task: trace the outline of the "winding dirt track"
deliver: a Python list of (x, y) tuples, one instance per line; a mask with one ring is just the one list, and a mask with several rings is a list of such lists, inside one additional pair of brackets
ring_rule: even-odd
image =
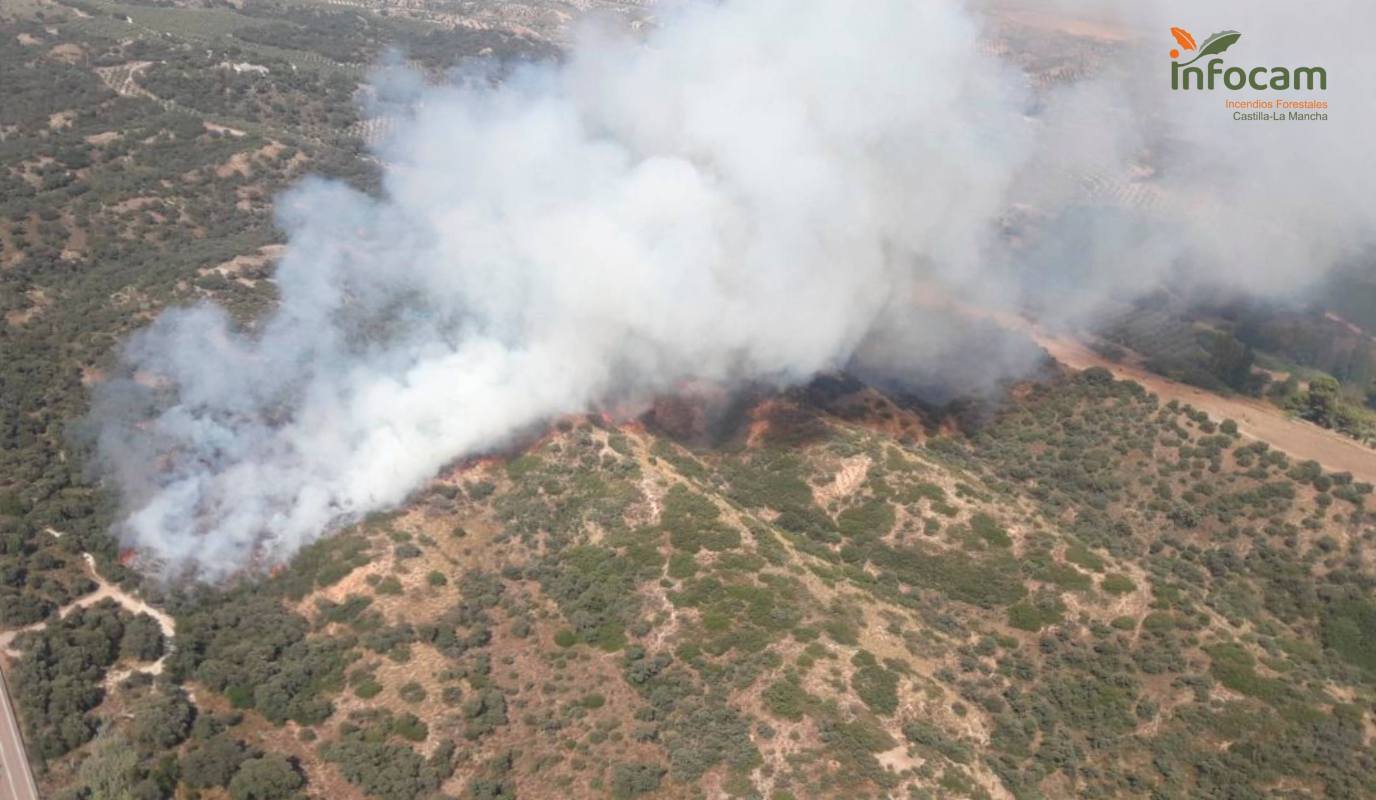
[[(39, 796), (26, 756), (18, 719), (10, 699), (4, 677), (0, 671), (0, 797), (4, 800), (38, 800)], [(59, 610), (59, 618), (64, 618), (74, 610), (96, 604), (106, 599), (112, 599), (133, 614), (146, 613), (158, 623), (168, 641), (169, 653), (176, 623), (171, 616), (109, 582), (96, 571), (94, 558), (89, 554), (83, 554), (88, 573), (97, 584), (96, 590), (73, 601)], [(43, 621), (23, 628), (0, 632), (0, 668), (6, 658), (16, 658), (20, 655), (10, 649), (15, 638), (23, 632), (42, 629), (47, 623)], [(133, 670), (159, 674), (166, 659), (165, 655), (151, 665), (136, 666), (122, 671), (112, 671), (106, 683), (125, 677)], [(48, 529), (50, 535), (61, 536), (60, 532)]]
[(1263, 441), (1297, 459), (1312, 459), (1331, 471), (1351, 473), (1356, 480), (1376, 483), (1376, 451), (1338, 433), (1289, 416), (1278, 407), (1253, 398), (1219, 395), (1161, 377), (1133, 364), (1109, 362), (1078, 341), (1049, 334), (1035, 327), (1025, 327), (1026, 331), (1058, 361), (1074, 369), (1101, 367), (1107, 369), (1120, 379), (1130, 379), (1140, 384), (1166, 402), (1175, 399), (1204, 411), (1216, 420), (1232, 418), (1244, 436)]
[[(98, 585), (95, 590), (63, 606), (58, 613), (59, 618), (65, 618), (75, 609), (88, 607), (107, 599), (113, 600), (133, 615), (146, 614), (157, 622), (164, 636), (170, 641), (175, 636), (175, 621), (171, 616), (109, 582), (97, 572), (94, 559), (89, 553), (83, 553), (89, 577)], [(13, 641), (21, 633), (38, 630), (46, 626), (46, 620), (18, 629), (0, 631), (0, 656), (18, 658), (21, 654), (12, 650)], [(155, 667), (148, 667), (145, 671), (160, 669), (161, 659)]]

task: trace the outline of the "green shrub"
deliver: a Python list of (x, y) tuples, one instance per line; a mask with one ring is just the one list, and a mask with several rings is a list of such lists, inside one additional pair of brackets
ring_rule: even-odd
[(443, 779), (440, 771), (408, 746), (384, 742), (366, 740), (359, 736), (347, 736), (339, 741), (321, 746), (320, 753), (326, 760), (336, 764), (344, 778), (362, 789), (368, 796), (386, 800), (421, 800), (438, 790)]
[(881, 544), (874, 547), (869, 558), (879, 568), (891, 571), (898, 580), (916, 588), (933, 589), (955, 600), (985, 607), (1001, 606), (1016, 602), (1027, 593), (1018, 574), (1018, 564), (1004, 553), (973, 555), (965, 552), (935, 551), (919, 546), (892, 549)]
[(1368, 671), (1376, 672), (1376, 603), (1362, 598), (1352, 598), (1334, 602), (1324, 609), (1321, 632), (1323, 644), (1348, 661)]
[(770, 713), (780, 718), (795, 721), (801, 720), (812, 698), (793, 680), (781, 679), (769, 685), (762, 694), (765, 707)]
[(1008, 621), (1010, 626), (1026, 631), (1035, 632), (1048, 625), (1059, 623), (1063, 617), (1063, 607), (1057, 602), (1043, 602), (1038, 603), (1028, 602), (1020, 602), (1008, 608)]
[(688, 553), (695, 553), (704, 548), (714, 551), (728, 550), (738, 547), (741, 542), (740, 532), (720, 522), (720, 511), (714, 502), (678, 483), (665, 494), (661, 523), (670, 533), (670, 540), (674, 547)]
[(407, 712), (392, 718), (390, 725), (391, 732), (408, 741), (415, 742), (424, 742), (428, 737), (428, 726), (413, 713)]
[(1103, 591), (1113, 594), (1121, 595), (1133, 592), (1136, 588), (1136, 584), (1127, 576), (1117, 573), (1109, 573), (1101, 579), (1100, 586)]
[(590, 693), (582, 698), (579, 703), (583, 708), (590, 709), (597, 709), (603, 707), (606, 701), (603, 695), (596, 693)]
[(1092, 587), (1092, 579), (1087, 575), (1072, 566), (1051, 562), (1033, 571), (1032, 576), (1039, 580), (1051, 583), (1061, 588), (1076, 591), (1085, 591)]
[(656, 791), (659, 787), (663, 777), (667, 771), (662, 765), (650, 762), (619, 763), (612, 769), (611, 794), (617, 800), (626, 800)]
[(189, 751), (181, 760), (182, 780), (193, 789), (227, 786), (241, 764), (251, 756), (242, 743), (226, 735), (215, 735), (199, 747)]
[(873, 499), (843, 511), (838, 518), (838, 527), (842, 534), (850, 538), (866, 541), (881, 538), (892, 530), (896, 517), (892, 505), (881, 499)]
[(897, 692), (899, 675), (879, 665), (871, 654), (862, 650), (853, 657), (852, 662), (856, 668), (852, 675), (851, 685), (859, 698), (876, 713), (882, 716), (891, 716), (897, 708), (898, 702)]
[(1005, 529), (991, 516), (982, 512), (978, 512), (971, 518), (971, 527), (975, 534), (992, 546), (1005, 548), (1012, 546), (1012, 540)]
[(229, 795), (234, 800), (285, 800), (296, 795), (297, 791), (305, 784), (305, 780), (293, 764), (280, 754), (271, 753), (260, 757), (248, 759), (242, 763), (228, 785)]
[(972, 757), (970, 749), (941, 729), (927, 722), (915, 720), (904, 725), (902, 729), (905, 737), (912, 743), (935, 750), (954, 762), (962, 764), (969, 763)]
[(1066, 548), (1066, 560), (1095, 572), (1103, 571), (1106, 565), (1103, 559), (1098, 556), (1083, 544), (1075, 541)]
[(1275, 704), (1287, 695), (1286, 684), (1281, 680), (1265, 678), (1257, 674), (1254, 667), (1255, 659), (1249, 652), (1239, 645), (1229, 643), (1205, 648), (1211, 659), (1211, 672), (1216, 679), (1227, 688)]

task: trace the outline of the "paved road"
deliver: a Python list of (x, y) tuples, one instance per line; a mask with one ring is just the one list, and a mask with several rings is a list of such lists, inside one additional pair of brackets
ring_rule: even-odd
[(18, 722), (11, 703), (7, 684), (0, 672), (0, 796), (17, 800), (38, 800), (39, 796), (25, 753)]

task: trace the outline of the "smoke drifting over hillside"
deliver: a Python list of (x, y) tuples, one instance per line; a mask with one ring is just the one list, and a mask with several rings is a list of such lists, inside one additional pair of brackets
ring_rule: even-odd
[[(900, 357), (904, 350), (877, 342), (908, 310), (903, 301), (920, 284), (986, 303), (1047, 302), (1046, 285), (1073, 289), (1072, 313), (1090, 313), (1104, 297), (1152, 288), (1180, 267), (1289, 291), (1314, 263), (1356, 247), (1372, 228), (1369, 210), (1351, 209), (1310, 237), (1290, 224), (1252, 244), (1276, 257), (1227, 269), (1213, 262), (1242, 236), (1265, 237), (1267, 229), (1233, 218), (1241, 185), (1217, 130), (1202, 133), (1189, 160), (1218, 155), (1206, 180), (1196, 173), (1158, 176), (1160, 189), (1188, 195), (1191, 211), (1084, 210), (1068, 176), (1107, 164), (1125, 174), (1148, 143), (1140, 117), (1077, 119), (1098, 91), (1125, 103), (1142, 90), (1133, 79), (1066, 92), (1037, 116), (1025, 76), (981, 45), (978, 20), (949, 0), (878, 0), (868, 3), (760, 1), (691, 6), (666, 18), (645, 42), (584, 35), (563, 64), (521, 68), (495, 88), (483, 80), (430, 88), (392, 73), (382, 84), (409, 87), (412, 112), (379, 154), (387, 166), (380, 199), (320, 180), (305, 182), (278, 202), (290, 246), (277, 269), (281, 306), (252, 332), (241, 332), (214, 306), (169, 311), (129, 343), (124, 360), (130, 376), (102, 386), (95, 410), (101, 458), (123, 495), (122, 539), (182, 571), (215, 580), (251, 563), (279, 562), (339, 523), (397, 504), (447, 462), (494, 446), (554, 415), (649, 397), (686, 380), (791, 384), (846, 364), (858, 349)], [(1011, 249), (999, 226), (1017, 202), (1035, 206), (1046, 227), (1033, 243)], [(1353, 149), (1366, 129), (1340, 119), (1280, 137), (1323, 135)], [(1351, 188), (1368, 174), (1344, 174), (1319, 153), (1322, 172), (1304, 186)], [(1313, 224), (1319, 209), (1287, 203), (1274, 211)], [(1282, 162), (1255, 141), (1242, 155)], [(929, 353), (958, 346), (937, 329)]]

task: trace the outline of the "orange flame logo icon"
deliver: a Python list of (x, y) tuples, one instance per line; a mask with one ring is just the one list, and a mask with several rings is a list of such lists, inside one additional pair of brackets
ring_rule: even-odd
[[(1192, 50), (1196, 49), (1196, 42), (1192, 35), (1185, 29), (1178, 27), (1171, 27), (1170, 31), (1172, 35), (1182, 48), (1186, 50)], [(1181, 52), (1176, 49), (1172, 49), (1169, 54), (1173, 58), (1178, 58)]]

